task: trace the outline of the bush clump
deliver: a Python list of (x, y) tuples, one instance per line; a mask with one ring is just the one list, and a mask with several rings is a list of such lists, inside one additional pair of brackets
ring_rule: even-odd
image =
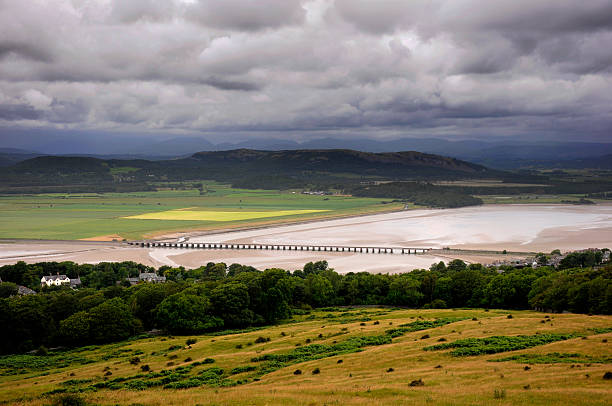
[(240, 374), (240, 373), (249, 372), (256, 370), (257, 368), (256, 366), (248, 365), (246, 366), (241, 366), (233, 368), (230, 372), (231, 375)]
[(186, 345), (190, 346), (191, 345), (195, 344), (197, 341), (197, 339), (193, 338), (191, 338), (186, 340)]
[(414, 387), (425, 386), (425, 384), (423, 380), (419, 378), (418, 380), (412, 380), (409, 385), (409, 386)]
[(316, 368), (312, 371), (313, 376), (314, 375), (320, 374), (320, 372), (321, 372), (319, 368), (318, 367)]
[(73, 393), (67, 393), (62, 395), (55, 398), (52, 404), (54, 406), (86, 406), (87, 403), (85, 401), (79, 394)]

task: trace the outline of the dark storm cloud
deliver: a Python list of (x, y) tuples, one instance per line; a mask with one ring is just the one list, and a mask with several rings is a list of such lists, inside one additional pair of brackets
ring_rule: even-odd
[(475, 135), (556, 134), (560, 138), (610, 139), (609, 127), (612, 122), (612, 23), (612, 1), (595, 0), (580, 2), (573, 0), (265, 0), (74, 0), (14, 1), (0, 0), (0, 129), (12, 127), (143, 133), (250, 133), (258, 136), (273, 131), (292, 138), (335, 131), (377, 137), (393, 135)]

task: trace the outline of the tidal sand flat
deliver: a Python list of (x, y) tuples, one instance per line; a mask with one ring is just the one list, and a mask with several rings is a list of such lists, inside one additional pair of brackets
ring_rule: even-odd
[(281, 226), (264, 229), (199, 236), (192, 236), (191, 242), (248, 242), (268, 244), (308, 244), (362, 246), (386, 246), (440, 248), (446, 247), (479, 250), (548, 251), (555, 249), (577, 249), (593, 247), (606, 247), (612, 245), (612, 204), (578, 206), (572, 205), (488, 205), (455, 209), (433, 210), (416, 210), (288, 226)]
[[(549, 252), (554, 249), (569, 250), (593, 247), (612, 247), (612, 205), (573, 206), (569, 205), (486, 205), (479, 207), (439, 210), (416, 210), (294, 225), (278, 226), (253, 230), (202, 235), (191, 235), (190, 242), (245, 242), (276, 244), (284, 243), (358, 246), (450, 248), (477, 250), (508, 250), (526, 252)], [(11, 244), (0, 244), (0, 264), (14, 263), (21, 260), (28, 262), (49, 261), (71, 261), (82, 263), (129, 260), (153, 266), (167, 265), (194, 268), (210, 262), (238, 263), (263, 268), (299, 269), (308, 261), (327, 260), (332, 268), (341, 273), (360, 271), (390, 273), (407, 272), (417, 268), (428, 268), (432, 263), (458, 258), (471, 262), (489, 263), (508, 256), (469, 253), (447, 256), (440, 252), (430, 255), (363, 254), (334, 252), (301, 252), (245, 250), (197, 250), (137, 248), (114, 243), (58, 242), (16, 242)]]

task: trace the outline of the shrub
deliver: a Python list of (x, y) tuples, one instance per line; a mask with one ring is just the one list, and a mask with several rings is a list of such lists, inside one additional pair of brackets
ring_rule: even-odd
[(202, 364), (210, 364), (215, 362), (215, 360), (211, 358), (205, 358), (202, 362)]
[(612, 372), (608, 371), (603, 375), (603, 379), (606, 380), (612, 380)]
[(185, 359), (184, 362), (190, 362), (193, 360), (191, 359), (193, 358), (189, 357)]
[(150, 369), (149, 365), (142, 365), (141, 367), (141, 371), (146, 372), (150, 371)]
[(139, 364), (141, 362), (140, 358), (136, 356), (137, 357), (132, 357), (130, 360), (130, 364), (135, 365)]
[(186, 345), (188, 345), (188, 346), (196, 343), (198, 339), (192, 338), (186, 340)]
[(421, 335), (421, 339), (426, 339), (430, 338), (429, 334), (426, 334), (422, 336)]
[(504, 389), (500, 389), (496, 388), (494, 391), (494, 399), (505, 399), (506, 397), (506, 390)]
[(340, 358), (337, 362), (337, 364), (339, 364), (343, 363), (343, 360), (341, 359)]
[(292, 373), (295, 375), (301, 375), (302, 373), (303, 372), (299, 369), (296, 370)]
[(425, 386), (425, 384), (423, 380), (421, 379), (417, 379), (419, 380), (414, 380), (410, 382), (409, 386), (414, 387), (421, 386)]
[(394, 370), (394, 368), (388, 368), (386, 372), (389, 373), (389, 372), (393, 372)]
[(260, 336), (253, 342), (258, 343), (262, 343), (269, 342), (270, 340), (270, 338), (268, 337), (265, 338), (261, 336)]
[(320, 370), (319, 368), (315, 368), (312, 372), (313, 375), (320, 374)]
[(52, 404), (54, 406), (85, 406), (86, 404), (85, 400), (79, 395), (75, 393), (67, 393), (55, 398)]
[(512, 314), (508, 314), (507, 317), (507, 319), (513, 319), (513, 315)]
[(35, 354), (38, 356), (44, 356), (48, 355), (48, 349), (44, 346), (42, 345), (37, 349)]
[(250, 365), (246, 365), (248, 366), (242, 366), (233, 368), (230, 372), (231, 375), (239, 374), (240, 373), (249, 372), (253, 371), (257, 369), (257, 367)]

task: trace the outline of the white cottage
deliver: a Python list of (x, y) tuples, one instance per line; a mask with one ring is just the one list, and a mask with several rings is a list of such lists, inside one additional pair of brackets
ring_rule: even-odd
[(53, 275), (43, 276), (41, 279), (41, 286), (53, 286), (70, 285), (71, 281), (66, 275), (62, 275), (56, 274), (58, 275)]

